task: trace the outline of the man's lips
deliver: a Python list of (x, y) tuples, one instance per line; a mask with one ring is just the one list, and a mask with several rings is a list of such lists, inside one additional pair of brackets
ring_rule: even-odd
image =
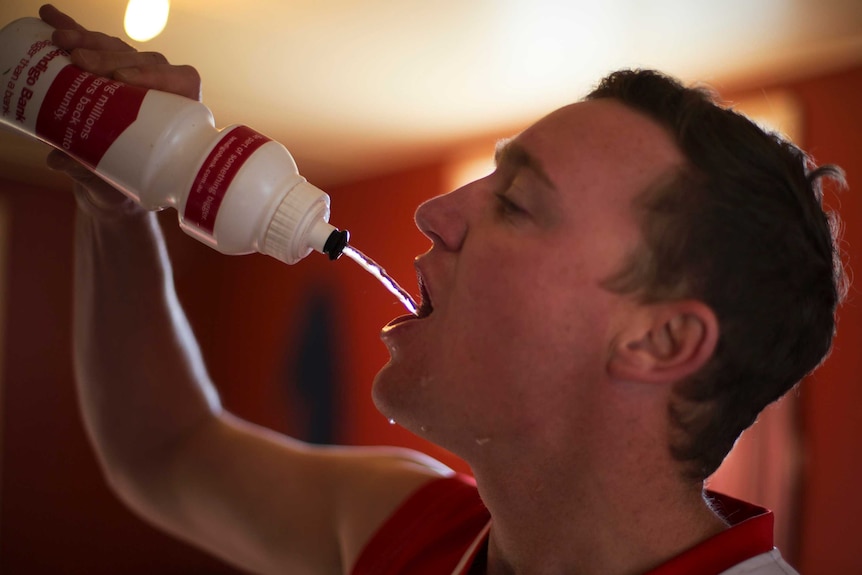
[(417, 316), (411, 314), (399, 316), (393, 319), (386, 324), (383, 329), (385, 331), (397, 325), (408, 322), (413, 321), (418, 321)]
[(426, 317), (433, 312), (433, 307), (430, 295), (421, 272), (417, 272), (418, 285), (420, 292), (420, 303), (415, 315), (419, 319)]

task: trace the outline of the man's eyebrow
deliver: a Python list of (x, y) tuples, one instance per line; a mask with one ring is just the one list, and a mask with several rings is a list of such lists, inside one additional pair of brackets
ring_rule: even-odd
[(532, 172), (545, 184), (552, 189), (556, 189), (555, 185), (537, 158), (529, 153), (518, 141), (514, 139), (500, 140), (496, 145), (495, 156), (495, 164), (498, 166), (506, 166), (514, 168), (527, 168)]

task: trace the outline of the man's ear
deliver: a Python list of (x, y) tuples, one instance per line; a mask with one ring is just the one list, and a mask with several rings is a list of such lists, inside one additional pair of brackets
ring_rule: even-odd
[(694, 299), (645, 305), (633, 314), (614, 340), (607, 367), (608, 374), (615, 380), (651, 383), (672, 383), (693, 374), (706, 364), (713, 354), (719, 337), (719, 323), (710, 307)]

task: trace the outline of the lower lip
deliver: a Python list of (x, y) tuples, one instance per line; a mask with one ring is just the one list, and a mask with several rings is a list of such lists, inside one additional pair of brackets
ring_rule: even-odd
[(398, 325), (408, 322), (415, 321), (422, 319), (416, 316), (411, 314), (412, 315), (405, 315), (397, 317), (392, 320), (384, 326), (384, 331)]

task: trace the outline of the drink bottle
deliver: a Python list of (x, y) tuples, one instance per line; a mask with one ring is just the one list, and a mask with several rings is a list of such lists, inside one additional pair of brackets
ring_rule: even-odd
[(299, 174), (295, 161), (283, 145), (242, 124), (216, 129), (212, 113), (203, 103), (177, 95), (133, 86), (87, 72), (72, 64), (67, 52), (51, 43), (52, 28), (38, 18), (21, 18), (0, 29), (0, 122), (45, 142), (78, 160), (146, 209), (175, 208), (184, 231), (224, 254), (265, 253), (291, 265), (315, 250), (336, 259), (347, 244), (348, 233), (329, 224), (329, 197)]

